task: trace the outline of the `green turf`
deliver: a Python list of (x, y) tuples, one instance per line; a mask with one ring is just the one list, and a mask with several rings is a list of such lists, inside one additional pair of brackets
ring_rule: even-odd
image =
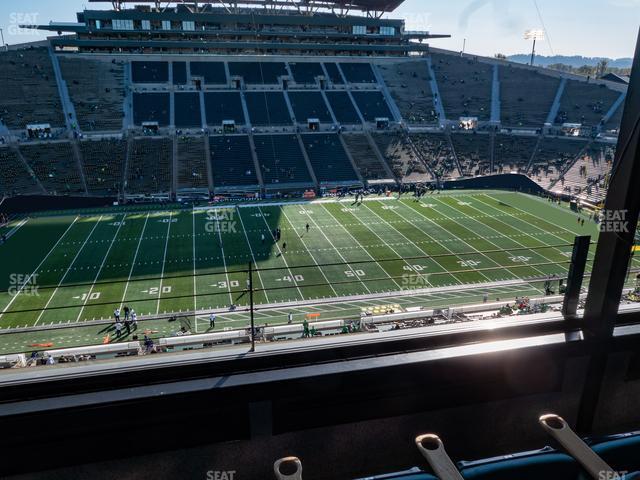
[[(56, 346), (94, 341), (103, 335), (102, 326), (80, 327), (83, 322), (110, 318), (115, 307), (127, 304), (143, 316), (198, 311), (202, 317), (209, 310), (248, 306), (247, 267), (253, 261), (258, 270), (253, 276), (256, 304), (270, 305), (266, 318), (273, 323), (286, 319), (286, 309), (277, 304), (299, 301), (320, 301), (335, 297), (371, 296), (341, 303), (336, 315), (355, 315), (364, 304), (385, 304), (385, 299), (372, 299), (383, 293), (448, 286), (482, 284), (513, 279), (532, 279), (565, 274), (574, 236), (588, 234), (597, 239), (597, 224), (588, 221), (581, 227), (574, 213), (541, 199), (516, 193), (487, 191), (427, 195), (420, 203), (411, 198), (368, 200), (360, 205), (337, 201), (290, 204), (259, 204), (236, 207), (181, 209), (162, 211), (127, 211), (119, 209), (33, 218), (20, 227), (0, 249), (0, 329), (78, 324), (75, 329), (0, 335), (0, 351), (21, 351), (20, 344), (55, 340)], [(478, 291), (419, 297), (418, 306), (451, 306), (476, 300), (487, 288)], [(218, 328), (246, 326), (246, 313), (223, 314)], [(541, 293), (541, 284), (506, 289), (509, 295)], [(16, 296), (16, 275), (32, 276), (33, 283)], [(176, 328), (162, 320), (151, 324), (154, 331), (169, 334)], [(275, 244), (270, 232), (278, 226), (282, 231), (282, 241)], [(332, 306), (320, 306), (321, 318), (332, 318)], [(496, 286), (495, 295), (505, 294)]]

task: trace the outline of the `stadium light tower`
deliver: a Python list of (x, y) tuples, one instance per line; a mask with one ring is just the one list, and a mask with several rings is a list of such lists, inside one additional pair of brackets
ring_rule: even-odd
[(524, 38), (527, 40), (533, 40), (533, 45), (531, 57), (531, 66), (534, 66), (535, 52), (536, 44), (537, 40), (544, 40), (545, 36), (544, 30), (540, 29), (532, 29), (525, 31)]

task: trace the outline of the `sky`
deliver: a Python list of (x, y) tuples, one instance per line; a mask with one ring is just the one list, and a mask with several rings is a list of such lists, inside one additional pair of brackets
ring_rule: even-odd
[[(547, 37), (537, 48), (538, 53), (544, 55), (575, 55), (616, 58), (632, 57), (640, 24), (640, 0), (449, 0), (445, 1), (429, 0), (407, 0), (400, 8), (387, 16), (406, 19), (407, 30), (427, 30), (433, 33), (452, 34), (452, 39), (432, 40), (431, 46), (458, 51), (462, 49), (465, 38), (467, 52), (479, 55), (492, 56), (498, 53), (507, 55), (530, 52), (532, 44), (524, 39), (524, 30), (545, 28)], [(3, 31), (5, 41), (10, 44), (28, 42), (44, 38), (44, 34), (31, 31), (17, 31), (16, 25), (22, 23), (36, 23), (45, 24), (52, 20), (72, 22), (76, 20), (75, 13), (86, 8), (109, 8), (111, 4), (89, 4), (84, 0), (0, 0), (0, 27)]]

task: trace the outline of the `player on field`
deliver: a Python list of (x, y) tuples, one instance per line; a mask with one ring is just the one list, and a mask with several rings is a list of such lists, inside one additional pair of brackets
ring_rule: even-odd
[(125, 304), (123, 311), (124, 309), (124, 315), (125, 323), (129, 318), (130, 314), (130, 310), (128, 306), (126, 305)]
[(293, 319), (293, 315), (290, 311), (288, 314), (288, 324), (292, 324)]
[(210, 328), (210, 329), (214, 329), (215, 328), (215, 324), (216, 316), (214, 313), (211, 313), (209, 318)]
[(134, 330), (137, 330), (138, 324), (137, 319), (137, 315), (133, 309), (131, 311), (131, 317), (132, 323)]
[(117, 307), (114, 311), (114, 317), (117, 324), (120, 320), (120, 309), (118, 308)]
[(307, 222), (306, 227), (306, 232), (308, 233), (310, 229), (310, 226)]
[(286, 252), (287, 244), (285, 241), (282, 246), (282, 251), (283, 253)]

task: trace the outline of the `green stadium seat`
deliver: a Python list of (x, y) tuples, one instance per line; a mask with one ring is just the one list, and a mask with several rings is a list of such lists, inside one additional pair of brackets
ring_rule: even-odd
[(582, 469), (575, 460), (566, 454), (557, 452), (548, 447), (539, 451), (529, 452), (482, 460), (475, 462), (459, 462), (458, 465), (463, 476), (467, 480), (563, 480), (578, 479)]

